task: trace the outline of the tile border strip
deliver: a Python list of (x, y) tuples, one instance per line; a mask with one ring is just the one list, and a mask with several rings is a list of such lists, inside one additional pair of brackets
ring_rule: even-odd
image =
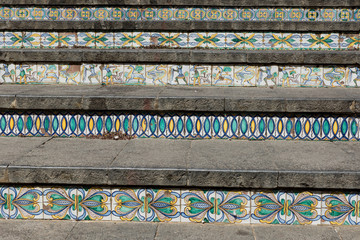
[(339, 51), (358, 51), (360, 47), (360, 33), (347, 34), (331, 33), (314, 33), (246, 32), (196, 32), (192, 33), (180, 32), (77, 32), (16, 32), (6, 31), (0, 33), (0, 48), (11, 49), (46, 49), (69, 48), (114, 49), (132, 48), (141, 49), (145, 48), (178, 49), (223, 49), (246, 50), (291, 50), (304, 51), (308, 50)]
[(70, 187), (58, 186), (54, 187), (0, 186), (0, 218), (11, 219), (34, 219), (71, 220), (83, 221), (90, 220), (100, 220), (150, 222), (188, 222), (197, 223), (201, 222), (212, 223), (220, 222), (225, 223), (303, 225), (358, 225), (360, 221), (359, 207), (360, 200), (358, 192), (295, 191), (261, 190), (230, 191), (212, 190), (169, 189), (165, 188), (157, 189), (134, 188)]
[(153, 86), (187, 86), (246, 87), (328, 87), (341, 88), (346, 87), (355, 88), (359, 87), (360, 79), (360, 66), (349, 66), (305, 65), (301, 66), (291, 65), (275, 65), (271, 66), (251, 65), (209, 65), (145, 64), (83, 64), (79, 65), (53, 64), (16, 64), (6, 63), (0, 65), (0, 83), (11, 84), (55, 84), (78, 85), (130, 85)]
[(99, 136), (109, 133), (120, 132), (131, 136), (143, 138), (202, 139), (218, 138), (223, 139), (238, 139), (261, 140), (267, 139), (286, 140), (356, 141), (360, 141), (360, 117), (321, 116), (313, 115), (305, 116), (301, 115), (295, 116), (276, 114), (270, 115), (256, 114), (252, 115), (230, 114), (191, 114), (187, 113), (171, 114), (157, 114), (145, 113), (133, 114), (117, 112), (107, 113), (88, 113), (84, 114), (57, 112), (49, 114), (30, 112), (2, 112), (0, 116), (0, 136), (49, 136), (72, 137), (84, 137)]
[(190, 20), (203, 21), (290, 21), (295, 22), (304, 21), (309, 22), (313, 21), (322, 22), (343, 22), (360, 21), (360, 9), (344, 8), (135, 8), (101, 8), (88, 6), (81, 8), (58, 8), (36, 7), (18, 8), (4, 7), (0, 7), (0, 19), (7, 20), (26, 20), (35, 21), (39, 20), (56, 21), (65, 21), (63, 20), (78, 21), (84, 20), (87, 21), (136, 21), (186, 21)]

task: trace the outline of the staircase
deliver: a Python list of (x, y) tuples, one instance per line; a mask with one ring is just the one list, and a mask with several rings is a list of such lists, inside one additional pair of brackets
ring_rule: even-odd
[(31, 221), (52, 220), (51, 224), (61, 223), (56, 220), (136, 222), (195, 223), (229, 223), (259, 225), (360, 225), (360, 168), (359, 162), (360, 118), (360, 1), (281, 1), (261, 0), (243, 1), (183, 0), (179, 2), (166, 0), (113, 1), (109, 0), (53, 0), (18, 0), (11, 3), (0, 0), (0, 136), (0, 185), (0, 220), (21, 225), (16, 219)]

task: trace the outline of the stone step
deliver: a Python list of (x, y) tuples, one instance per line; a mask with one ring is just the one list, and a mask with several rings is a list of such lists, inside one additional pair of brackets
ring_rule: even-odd
[(0, 142), (2, 147), (0, 151), (2, 157), (0, 161), (0, 183), (7, 185), (22, 184), (53, 185), (84, 185), (109, 187), (116, 186), (155, 188), (175, 188), (186, 189), (190, 188), (249, 189), (288, 189), (291, 193), (304, 189), (308, 191), (320, 190), (326, 192), (358, 189), (360, 181), (359, 152), (359, 142), (280, 141), (204, 140), (134, 139), (130, 140), (114, 140), (74, 138), (7, 138), (1, 137)]
[(277, 113), (308, 114), (325, 113), (352, 115), (360, 112), (360, 89), (340, 88), (251, 88), (191, 87), (175, 87), (107, 86), (77, 86), (55, 85), (2, 85), (0, 89), (0, 108), (7, 111), (39, 110), (44, 111), (140, 111), (167, 113), (181, 112), (218, 113)]
[(172, 63), (177, 64), (181, 63), (224, 64), (303, 64), (351, 65), (359, 64), (360, 60), (360, 51), (303, 51), (265, 50), (259, 51), (243, 50), (211, 50), (203, 49), (201, 50), (195, 49), (104, 49), (100, 50), (96, 49), (3, 49), (0, 53), (0, 58), (8, 62), (27, 62), (62, 63), (71, 61), (73, 63), (135, 63)]
[(201, 239), (215, 240), (220, 238), (225, 240), (237, 239), (241, 240), (258, 239), (285, 239), (289, 240), (304, 239), (312, 240), (319, 239), (348, 240), (357, 239), (360, 227), (356, 226), (349, 227), (349, 226), (282, 226), (267, 226), (233, 225), (229, 224), (227, 225), (219, 224), (215, 225), (203, 224), (194, 224), (178, 223), (173, 224), (149, 223), (103, 222), (96, 222), (52, 221), (42, 220), (34, 221), (12, 220), (11, 221), (1, 220), (0, 225), (3, 234), (2, 240), (11, 240), (15, 238), (25, 239), (47, 238), (51, 235), (52, 240), (58, 240), (67, 239), (71, 240), (80, 239), (106, 239), (110, 240), (115, 239), (152, 239), (156, 240), (167, 239), (190, 239), (195, 237)]
[[(360, 0), (345, 0), (341, 1), (333, 0), (304, 0), (300, 1), (296, 0), (280, 0), (276, 1), (270, 0), (244, 0), (240, 1), (236, 0), (184, 0), (180, 1), (160, 0), (88, 0), (35, 0), (14, 0), (11, 4), (11, 6), (34, 5), (59, 6), (109, 6), (125, 6), (123, 5), (132, 6), (182, 6), (199, 6), (206, 7), (204, 6), (231, 7), (247, 7), (251, 6), (266, 7), (300, 7), (298, 6), (307, 7), (358, 7), (360, 4)], [(5, 5), (9, 5), (8, 0), (0, 0), (0, 4)]]

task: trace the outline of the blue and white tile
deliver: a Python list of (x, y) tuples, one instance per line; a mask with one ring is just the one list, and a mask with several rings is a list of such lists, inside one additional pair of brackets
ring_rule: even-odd
[(96, 32), (96, 44), (95, 42), (96, 48), (101, 49), (107, 49), (114, 48), (114, 33), (107, 32)]
[(57, 32), (43, 32), (42, 34), (41, 32), (41, 37), (40, 44), (42, 48), (58, 48), (60, 45), (59, 33)]
[(0, 63), (0, 82), (3, 83), (15, 83), (16, 81), (16, 65), (14, 64)]
[(347, 67), (346, 71), (347, 71), (348, 80), (346, 86), (351, 87), (359, 87), (360, 85), (360, 67), (358, 66), (349, 66), (351, 67)]
[(134, 85), (144, 85), (146, 82), (146, 69), (145, 65), (129, 65), (125, 64), (124, 67), (123, 72), (124, 70), (124, 78), (125, 84)]
[(23, 40), (23, 33), (21, 32), (4, 32), (5, 38), (4, 37), (5, 41), (4, 47), (7, 48), (22, 48), (23, 46), (22, 42)]
[(81, 67), (81, 84), (101, 84), (102, 82), (102, 75), (101, 64), (82, 64)]
[(96, 33), (94, 32), (81, 32), (77, 33), (77, 42), (76, 47), (78, 47), (85, 48), (83, 47), (90, 48), (95, 48), (96, 46)]
[(39, 83), (54, 84), (59, 83), (59, 69), (57, 64), (39, 64), (37, 68), (37, 74), (39, 79)]

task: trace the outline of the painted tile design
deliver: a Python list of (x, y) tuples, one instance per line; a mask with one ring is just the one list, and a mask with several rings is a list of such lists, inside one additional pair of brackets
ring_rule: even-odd
[(72, 137), (102, 135), (107, 132), (121, 132), (131, 136), (149, 138), (196, 138), (247, 139), (254, 140), (271, 139), (339, 141), (358, 141), (360, 137), (359, 117), (345, 117), (321, 115), (298, 116), (276, 115), (243, 115), (235, 114), (225, 115), (217, 114), (213, 115), (201, 114), (197, 115), (185, 113), (160, 115), (145, 113), (129, 114), (120, 112), (108, 113), (99, 113), (77, 114), (67, 112), (46, 114), (39, 112), (1, 112), (0, 117), (0, 136), (55, 136)]
[(0, 48), (27, 48), (32, 49), (41, 48), (71, 48), (75, 47), (80, 48), (114, 49), (121, 48), (146, 48), (150, 47), (163, 48), (195, 48), (218, 49), (268, 50), (315, 50), (334, 51), (338, 50), (347, 51), (359, 51), (360, 39), (359, 34), (318, 33), (320, 34), (309, 33), (263, 32), (193, 32), (189, 33), (179, 32), (71, 32), (6, 32), (0, 32)]
[(126, 20), (135, 21), (145, 20), (152, 21), (184, 21), (188, 20), (205, 21), (307, 21), (330, 22), (343, 22), (360, 21), (359, 9), (353, 9), (341, 8), (343, 9), (329, 8), (312, 9), (304, 8), (237, 8), (235, 9), (223, 8), (147, 8), (97, 7), (95, 8), (85, 6), (81, 8), (57, 8), (35, 7), (18, 8), (14, 7), (5, 7), (1, 8), (0, 15), (1, 19), (8, 20), (26, 20), (35, 21), (39, 20), (52, 21), (77, 21), (81, 20), (92, 21), (122, 21)]
[(304, 191), (300, 192), (290, 191), (266, 190), (251, 191), (234, 190), (230, 191), (193, 189), (157, 189), (135, 188), (116, 188), (106, 189), (99, 187), (54, 187), (0, 186), (0, 219), (41, 219), (91, 221), (95, 220), (163, 222), (191, 222), (195, 223), (202, 222), (210, 223), (221, 222), (225, 223), (303, 225), (359, 225), (359, 209), (360, 203), (359, 192), (342, 192), (334, 193), (324, 191), (320, 192)]

